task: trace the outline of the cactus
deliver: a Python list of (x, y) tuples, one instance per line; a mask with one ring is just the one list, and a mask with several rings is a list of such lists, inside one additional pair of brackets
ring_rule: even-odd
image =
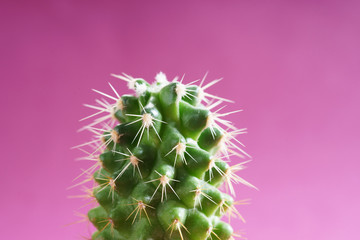
[[(235, 136), (245, 133), (246, 129), (236, 129), (231, 122), (221, 118), (239, 111), (220, 113), (224, 107), (219, 108), (220, 103), (232, 101), (204, 92), (211, 86), (221, 80), (218, 79), (204, 85), (205, 74), (199, 85), (195, 85), (196, 81), (186, 84), (176, 78), (170, 83), (164, 73), (159, 73), (151, 85), (142, 78), (134, 78), (126, 74), (113, 76), (127, 82), (129, 88), (135, 91), (134, 95), (119, 95), (113, 86), (109, 83), (113, 95), (94, 90), (102, 96), (96, 101), (97, 105), (84, 105), (97, 111), (81, 120), (94, 119), (91, 123), (82, 128), (95, 134), (95, 139), (75, 147), (87, 153), (86, 159), (96, 162), (88, 169), (83, 171), (81, 176), (88, 176), (82, 183), (92, 181), (96, 183), (95, 187), (87, 191), (89, 196), (97, 201), (99, 205), (88, 212), (88, 218), (98, 231), (92, 234), (92, 239), (117, 240), (151, 240), (185, 239), (194, 240), (217, 239), (223, 240), (234, 239), (237, 235), (229, 224), (221, 220), (223, 215), (238, 216), (243, 219), (235, 207), (236, 203), (231, 195), (236, 195), (232, 183), (240, 183), (255, 187), (236, 174), (244, 168), (245, 161), (233, 165), (229, 163), (229, 156), (249, 157)], [(85, 151), (82, 147), (90, 147), (92, 151)], [(225, 187), (224, 192), (220, 191), (223, 184)]]

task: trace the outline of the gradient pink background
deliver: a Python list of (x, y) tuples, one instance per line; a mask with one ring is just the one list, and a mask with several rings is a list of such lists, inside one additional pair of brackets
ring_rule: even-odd
[(201, 77), (209, 70), (209, 79), (224, 77), (223, 81), (209, 91), (236, 101), (227, 110), (241, 108), (246, 111), (231, 118), (238, 127), (248, 127), (249, 134), (240, 138), (248, 147), (247, 151), (255, 158), (241, 175), (260, 188), (259, 192), (239, 186), (239, 199), (252, 198), (252, 205), (238, 208), (248, 222), (233, 221), (234, 229), (246, 231), (249, 240), (360, 239), (359, 227), (360, 201), (359, 107), (360, 71), (360, 1), (110, 1), (57, 1), (1, 1), (0, 27), (1, 105), (2, 163), (0, 169), (1, 198), (0, 221), (1, 239), (80, 239), (80, 235), (89, 236), (86, 224), (62, 226), (78, 220), (73, 214), (84, 202), (66, 197), (80, 193), (80, 189), (66, 190), (86, 163), (73, 161), (82, 153), (68, 148), (88, 140), (89, 135), (75, 133), (82, 125), (77, 120), (92, 112), (82, 107), (82, 103), (91, 103), (97, 95), (89, 89), (94, 88), (109, 92), (107, 82), (111, 81), (122, 94), (127, 92), (125, 84), (110, 77), (110, 73), (124, 72), (151, 80), (161, 70), (171, 77), (185, 73), (188, 82)]

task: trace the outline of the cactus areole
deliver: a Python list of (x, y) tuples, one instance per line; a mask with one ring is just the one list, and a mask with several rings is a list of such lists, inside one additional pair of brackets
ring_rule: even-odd
[[(128, 86), (135, 93), (120, 96), (110, 83), (109, 94), (95, 90), (100, 96), (95, 105), (84, 105), (96, 111), (83, 119), (91, 122), (82, 129), (93, 132), (95, 137), (88, 142), (75, 147), (87, 153), (86, 158), (96, 163), (80, 175), (87, 177), (83, 182), (95, 181), (95, 187), (86, 190), (90, 198), (96, 199), (98, 205), (89, 211), (87, 217), (97, 229), (92, 235), (92, 239), (114, 240), (159, 240), (178, 239), (202, 240), (211, 239), (227, 240), (242, 236), (228, 222), (226, 215), (243, 219), (235, 206), (244, 202), (235, 202), (233, 198), (235, 194), (233, 184), (240, 183), (254, 187), (238, 175), (238, 171), (242, 170), (246, 161), (238, 161), (249, 157), (244, 151), (240, 142), (236, 139), (237, 135), (245, 133), (246, 129), (236, 129), (230, 121), (222, 118), (240, 111), (224, 112), (221, 103), (231, 101), (206, 92), (208, 88), (217, 83), (220, 79), (205, 83), (206, 74), (203, 79), (185, 84), (177, 78), (169, 82), (164, 73), (158, 73), (152, 85), (140, 78), (135, 78), (125, 74), (112, 76), (127, 82)], [(232, 164), (229, 157), (237, 159), (237, 163)]]

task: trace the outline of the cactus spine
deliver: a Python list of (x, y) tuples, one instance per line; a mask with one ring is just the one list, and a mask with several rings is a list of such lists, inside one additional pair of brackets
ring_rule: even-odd
[[(235, 138), (239, 134), (245, 133), (245, 129), (236, 129), (231, 122), (221, 118), (236, 112), (220, 113), (219, 105), (229, 100), (207, 93), (206, 89), (219, 81), (219, 79), (204, 85), (205, 75), (198, 86), (194, 82), (186, 84), (176, 78), (170, 83), (164, 73), (159, 73), (151, 85), (143, 79), (135, 78), (125, 74), (112, 76), (127, 82), (129, 88), (135, 91), (135, 95), (119, 95), (110, 83), (114, 96), (95, 90), (102, 97), (96, 101), (97, 105), (84, 105), (96, 110), (95, 113), (83, 119), (95, 119), (83, 128), (95, 134), (95, 139), (87, 143), (76, 146), (88, 154), (87, 159), (96, 163), (81, 174), (88, 176), (84, 182), (94, 180), (97, 184), (89, 193), (100, 205), (88, 211), (88, 218), (97, 229), (91, 238), (109, 240), (155, 240), (182, 239), (198, 240), (213, 239), (228, 240), (240, 235), (235, 234), (231, 226), (220, 219), (226, 212), (230, 216), (241, 216), (235, 207), (234, 199), (229, 194), (236, 195), (232, 183), (240, 183), (254, 187), (235, 173), (244, 168), (245, 161), (231, 166), (228, 162), (230, 155), (248, 157), (241, 147), (240, 142)], [(224, 183), (229, 193), (222, 192), (218, 189)], [(85, 151), (82, 147), (92, 147), (91, 151)]]

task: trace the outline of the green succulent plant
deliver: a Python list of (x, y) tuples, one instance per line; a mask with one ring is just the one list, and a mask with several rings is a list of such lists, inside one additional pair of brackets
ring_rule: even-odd
[[(92, 181), (96, 183), (95, 187), (87, 190), (89, 196), (97, 200), (98, 206), (89, 211), (87, 217), (97, 229), (91, 239), (118, 240), (159, 240), (178, 239), (201, 240), (212, 239), (229, 240), (237, 236), (232, 227), (221, 219), (225, 214), (242, 217), (235, 207), (233, 182), (255, 187), (236, 174), (243, 169), (247, 160), (231, 166), (229, 156), (249, 157), (235, 136), (245, 133), (246, 129), (236, 129), (230, 121), (221, 118), (238, 111), (222, 113), (221, 103), (232, 101), (207, 93), (206, 89), (221, 80), (219, 78), (204, 85), (205, 74), (199, 85), (195, 85), (196, 81), (186, 84), (177, 78), (169, 82), (164, 73), (158, 73), (152, 85), (140, 78), (134, 78), (126, 74), (113, 76), (127, 82), (130, 89), (135, 91), (134, 95), (119, 95), (110, 83), (113, 95), (94, 90), (102, 96), (96, 100), (96, 105), (84, 105), (97, 111), (81, 120), (94, 119), (91, 123), (82, 128), (95, 134), (95, 139), (75, 147), (87, 153), (85, 159), (96, 161), (94, 165), (82, 172), (81, 176), (87, 176), (82, 183)], [(91, 146), (91, 151), (86, 151), (82, 148)], [(226, 190), (221, 191), (223, 184)]]

